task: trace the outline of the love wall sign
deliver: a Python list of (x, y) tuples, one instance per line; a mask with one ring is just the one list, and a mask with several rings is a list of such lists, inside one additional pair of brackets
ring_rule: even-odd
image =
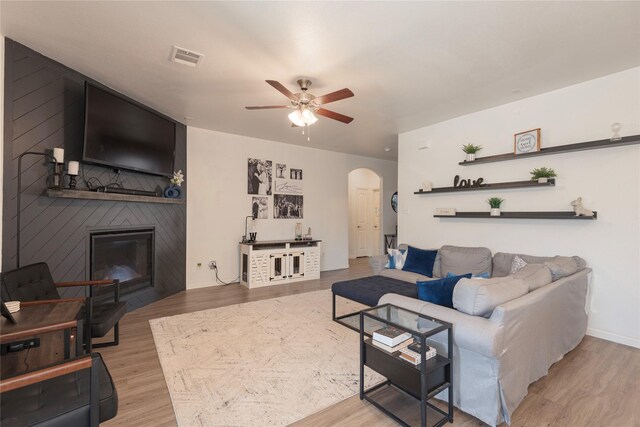
[(475, 180), (467, 179), (460, 179), (460, 178), (459, 174), (454, 177), (454, 181), (453, 186), (456, 188), (471, 188), (480, 187), (487, 184), (483, 184), (483, 178), (479, 178)]

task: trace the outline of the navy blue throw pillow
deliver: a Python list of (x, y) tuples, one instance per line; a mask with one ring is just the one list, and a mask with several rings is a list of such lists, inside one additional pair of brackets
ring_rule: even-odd
[(469, 273), (464, 275), (450, 277), (428, 281), (416, 281), (417, 286), (418, 298), (421, 300), (446, 307), (453, 308), (453, 303), (452, 299), (454, 289), (459, 280), (463, 278), (471, 278), (473, 274)]
[(437, 250), (424, 250), (409, 246), (404, 265), (402, 270), (421, 274), (429, 277), (433, 277), (433, 268), (436, 256), (438, 252)]

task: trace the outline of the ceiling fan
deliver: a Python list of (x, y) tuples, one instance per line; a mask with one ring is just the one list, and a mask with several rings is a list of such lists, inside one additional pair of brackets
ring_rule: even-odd
[(293, 126), (308, 126), (314, 123), (318, 120), (316, 114), (347, 124), (353, 121), (353, 118), (321, 107), (321, 105), (355, 96), (349, 88), (346, 88), (317, 97), (307, 91), (312, 84), (310, 80), (306, 79), (299, 79), (297, 82), (302, 92), (294, 94), (290, 91), (279, 82), (272, 80), (266, 80), (267, 83), (286, 96), (290, 101), (291, 105), (265, 106), (248, 106), (244, 108), (249, 110), (270, 109), (295, 109), (288, 116)]

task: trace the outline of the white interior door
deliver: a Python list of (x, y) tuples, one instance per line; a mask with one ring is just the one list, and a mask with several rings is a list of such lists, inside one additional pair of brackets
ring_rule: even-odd
[(370, 190), (365, 188), (357, 188), (355, 196), (355, 210), (354, 233), (356, 245), (356, 257), (369, 256), (371, 248), (370, 237), (371, 233), (370, 228), (370, 211), (369, 206)]
[(372, 229), (371, 236), (373, 256), (379, 255), (383, 253), (381, 249), (381, 241), (382, 237), (380, 232), (381, 228), (381, 210), (380, 189), (372, 189), (371, 193), (372, 209)]

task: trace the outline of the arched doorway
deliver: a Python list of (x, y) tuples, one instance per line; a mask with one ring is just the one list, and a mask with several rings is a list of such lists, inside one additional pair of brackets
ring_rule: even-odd
[(351, 171), (348, 175), (349, 221), (349, 258), (372, 256), (383, 254), (385, 250), (383, 239), (382, 178), (370, 169), (360, 168)]

